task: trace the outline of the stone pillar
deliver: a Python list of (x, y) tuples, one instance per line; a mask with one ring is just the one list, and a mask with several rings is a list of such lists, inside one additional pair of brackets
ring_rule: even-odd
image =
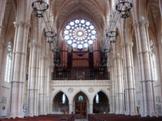
[(117, 68), (116, 72), (117, 70), (116, 74), (117, 78), (116, 76), (117, 82), (117, 95), (116, 93), (117, 98), (118, 102), (117, 100), (118, 103), (116, 109), (117, 107), (117, 112), (115, 113), (119, 114), (123, 114), (124, 110), (123, 111), (124, 107), (123, 108), (124, 104), (124, 88), (122, 75), (123, 71), (122, 70), (122, 58), (121, 58), (119, 53), (117, 53), (116, 58), (116, 62), (115, 60)]
[[(5, 71), (3, 67), (3, 62), (4, 58), (3, 60), (5, 51), (4, 48), (5, 50), (4, 46), (5, 48), (4, 44), (4, 40), (2, 36), (2, 33), (0, 33), (0, 88), (1, 88), (1, 84), (2, 82), (1, 81), (3, 81), (3, 76), (4, 78), (3, 71)], [(1, 92), (0, 91), (0, 93), (1, 93)]]
[(115, 114), (119, 114), (119, 110), (118, 112), (119, 108), (119, 103), (118, 90), (118, 86), (117, 73), (117, 65), (116, 52), (113, 59), (114, 63), (114, 84), (115, 98)]
[(116, 114), (123, 114), (123, 111), (124, 107), (123, 109), (124, 104), (123, 95), (124, 97), (123, 93), (124, 95), (123, 91), (124, 93), (123, 85), (122, 70), (121, 62), (122, 60), (119, 53), (118, 54), (117, 48), (120, 46), (117, 46), (117, 42), (115, 46), (113, 43), (113, 63), (112, 78), (113, 78), (112, 83), (112, 98), (114, 98), (113, 101), (114, 102), (116, 103), (113, 105), (114, 110), (113, 108), (113, 112)]
[(29, 25), (26, 23), (21, 21), (16, 23), (15, 24), (15, 28), (16, 26), (15, 33), (14, 43), (13, 54), (13, 62), (12, 71), (11, 88), (11, 117), (23, 117), (23, 103), (24, 87), (25, 75), (26, 63), (25, 59), (26, 61), (27, 44), (27, 38), (29, 29)]
[(89, 113), (92, 114), (93, 112), (93, 103), (91, 104), (89, 104)]
[(122, 72), (123, 74), (122, 67), (122, 59), (120, 55), (121, 55), (118, 51), (117, 49), (120, 47), (117, 45), (117, 42), (116, 45), (113, 45), (113, 64), (114, 62), (113, 69), (113, 75), (112, 86), (114, 89), (113, 88), (115, 99), (115, 114), (123, 114), (124, 108), (123, 109), (124, 103), (124, 99), (123, 101), (124, 95), (124, 90), (123, 83)]
[(45, 74), (44, 76), (45, 71), (45, 67), (43, 66), (45, 66), (44, 59), (43, 57), (39, 58), (41, 59), (40, 62), (40, 76), (39, 89), (39, 108), (40, 108), (39, 112), (40, 110), (39, 115), (43, 115), (44, 113), (44, 88), (43, 83), (45, 79), (44, 78)]
[(69, 102), (69, 113), (70, 115), (73, 111), (74, 114), (73, 110), (73, 106), (72, 102)]
[(41, 54), (42, 54), (40, 58), (40, 73), (39, 77), (40, 75), (39, 90), (39, 103), (40, 111), (40, 115), (42, 115), (46, 114), (46, 101), (45, 103), (46, 96), (45, 98), (46, 94), (46, 85), (47, 81), (46, 83), (47, 79), (46, 68), (46, 64), (47, 58), (45, 54), (45, 49), (43, 48), (41, 48), (41, 52), (42, 50)]
[(154, 116), (155, 114), (155, 108), (154, 91), (153, 84), (154, 82), (152, 78), (151, 62), (150, 57), (150, 49), (148, 29), (148, 21), (144, 18), (140, 17), (142, 18), (135, 24), (136, 38), (136, 42), (138, 47), (139, 47), (137, 51), (139, 58), (139, 62), (141, 66), (140, 67), (141, 76), (142, 94), (142, 116)]
[(112, 59), (113, 57), (112, 62), (112, 71), (111, 69), (112, 77), (112, 101), (113, 103), (112, 108), (112, 112), (115, 113), (116, 113), (117, 108), (116, 110), (117, 103), (116, 100), (116, 90), (117, 86), (116, 79), (116, 68), (115, 55), (116, 51), (115, 48), (115, 44), (112, 44), (113, 51), (112, 54)]
[[(115, 111), (115, 102), (114, 95), (115, 97), (114, 91), (115, 87), (114, 89), (114, 82), (113, 75), (114, 75), (113, 71), (114, 67), (113, 68), (113, 63), (111, 63), (110, 72), (110, 79), (112, 83), (111, 86), (111, 91), (110, 104), (110, 113), (115, 113), (114, 109)], [(113, 62), (113, 61), (112, 60), (112, 62)]]
[(159, 6), (161, 15), (162, 17), (162, 1), (160, 0), (159, 1)]
[(40, 46), (39, 45), (35, 47), (37, 47), (36, 56), (37, 54), (36, 61), (36, 66), (35, 64), (36, 68), (36, 76), (35, 89), (35, 94), (34, 107), (35, 105), (34, 112), (34, 116), (38, 116), (39, 114), (39, 84), (40, 80), (39, 75), (40, 69), (39, 65), (39, 61), (40, 57), (39, 59), (40, 53)]
[(5, 14), (6, 4), (7, 0), (0, 0), (0, 37), (1, 35), (2, 29), (2, 25), (4, 18)]
[[(125, 91), (124, 89), (125, 93), (125, 100), (126, 115), (135, 115), (137, 114), (136, 105), (136, 99), (135, 84), (134, 71), (133, 54), (133, 49), (132, 51), (133, 45), (132, 40), (132, 36), (130, 32), (131, 31), (130, 29), (130, 25), (132, 25), (128, 22), (130, 21), (124, 21), (124, 26), (125, 24), (124, 28), (125, 27), (123, 35), (124, 42), (125, 58), (126, 73), (127, 79), (126, 77)], [(125, 23), (126, 22), (128, 23)]]
[[(4, 49), (4, 40), (2, 36), (2, 33), (0, 33), (0, 88), (1, 88), (1, 82), (2, 84), (1, 80), (2, 82), (3, 80), (4, 75), (3, 77), (3, 71), (5, 71), (3, 67), (3, 61), (5, 49), (4, 51), (5, 47)], [(0, 28), (1, 30), (1, 26)], [(0, 93), (1, 93), (1, 92), (0, 91)]]
[[(158, 57), (160, 62), (159, 61), (160, 67), (159, 65), (160, 70), (159, 68), (160, 71), (159, 76), (161, 78), (159, 78), (161, 81), (161, 88), (162, 86), (162, 53), (161, 55), (162, 49), (162, 19), (161, 20), (160, 24), (161, 23), (160, 30), (161, 31), (157, 33), (159, 33), (158, 36), (158, 53), (159, 53)], [(160, 7), (161, 19), (162, 17), (162, 1), (160, 0), (159, 0), (159, 5)], [(161, 89), (161, 98), (162, 96), (162, 87)]]
[(44, 88), (44, 115), (47, 115), (48, 114), (47, 109), (47, 105), (48, 97), (47, 99), (48, 94), (47, 90), (48, 86), (48, 76), (47, 75), (48, 71), (47, 73), (48, 69), (48, 65), (47, 62), (48, 64), (48, 59), (47, 55), (44, 57), (45, 61), (44, 59), (45, 63), (45, 74), (44, 72), (45, 76), (44, 74), (44, 80), (43, 84)]
[(131, 43), (125, 43), (125, 51), (126, 61), (125, 59), (126, 63), (126, 72), (127, 80), (125, 88), (125, 100), (126, 106), (125, 104), (126, 108), (125, 106), (126, 110), (126, 115), (136, 115), (136, 101), (135, 98), (136, 100), (135, 96), (136, 98), (135, 92), (136, 94), (135, 90), (135, 86), (134, 71), (134, 66), (132, 61), (133, 59), (133, 55), (132, 48), (133, 44)]
[(48, 53), (48, 57), (46, 63), (46, 67), (47, 71), (46, 76), (47, 76), (46, 83), (46, 94), (45, 98), (46, 96), (45, 102), (46, 100), (45, 104), (46, 102), (46, 113), (49, 114), (50, 112), (49, 105), (50, 107), (50, 101), (49, 103), (50, 99), (50, 88), (51, 74), (51, 69), (53, 68), (50, 68), (54, 66), (51, 66), (52, 61), (51, 57), (50, 53), (51, 55), (50, 50), (49, 48), (47, 49)]
[(2, 67), (3, 55), (3, 37), (1, 36), (3, 36), (2, 32), (3, 28), (3, 24), (2, 26), (3, 22), (5, 13), (6, 4), (7, 0), (0, 0), (0, 88), (1, 88), (2, 74), (2, 70), (1, 72)]
[(30, 71), (29, 76), (28, 87), (29, 85), (28, 90), (29, 91), (28, 94), (29, 98), (28, 96), (29, 104), (29, 116), (33, 116), (35, 115), (37, 106), (35, 105), (37, 105), (36, 102), (37, 98), (36, 100), (37, 92), (36, 93), (37, 89), (37, 84), (36, 80), (37, 82), (36, 78), (37, 66), (37, 43), (35, 39), (33, 39), (30, 46), (30, 58), (29, 62), (30, 60), (29, 64), (30, 62), (29, 69)]

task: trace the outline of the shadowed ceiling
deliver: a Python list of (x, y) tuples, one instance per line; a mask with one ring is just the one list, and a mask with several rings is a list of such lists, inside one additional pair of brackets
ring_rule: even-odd
[[(68, 21), (76, 17), (84, 17), (88, 19), (89, 19), (94, 22), (96, 26), (99, 33), (103, 33), (105, 23), (107, 14), (108, 14), (108, 5), (109, 5), (107, 0), (54, 0), (52, 4), (53, 9), (53, 13), (55, 17), (55, 20), (57, 24), (57, 28), (58, 32), (60, 32)], [(100, 34), (98, 37), (101, 41), (102, 39), (101, 35)]]

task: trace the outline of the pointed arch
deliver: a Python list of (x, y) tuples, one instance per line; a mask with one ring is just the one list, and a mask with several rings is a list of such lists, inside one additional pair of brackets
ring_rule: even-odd
[[(109, 108), (109, 99), (107, 95), (104, 91), (100, 90), (101, 91), (98, 91), (95, 95), (93, 99), (93, 113), (108, 113), (110, 109)], [(96, 100), (96, 99), (98, 95), (98, 99)], [(99, 101), (97, 102), (96, 103), (97, 100)]]
[(101, 89), (98, 91), (97, 91), (93, 97), (94, 100), (96, 94), (100, 92), (101, 92), (106, 95), (107, 98), (110, 99), (108, 97), (110, 96), (106, 93), (107, 92)]
[(53, 112), (57, 113), (61, 113), (65, 114), (69, 112), (69, 100), (66, 94), (62, 91), (58, 91), (54, 96), (53, 101)]
[(73, 107), (77, 118), (85, 118), (87, 115), (89, 111), (89, 101), (88, 96), (82, 91), (78, 91), (80, 92), (76, 93), (75, 97), (74, 95), (73, 102), (74, 102), (73, 105), (74, 103)]
[(85, 91), (81, 90), (78, 90), (80, 91), (75, 91), (77, 92), (73, 93), (72, 100), (74, 101), (75, 96), (79, 93), (81, 92), (85, 94), (88, 100), (88, 103), (90, 101), (90, 97), (89, 96)]

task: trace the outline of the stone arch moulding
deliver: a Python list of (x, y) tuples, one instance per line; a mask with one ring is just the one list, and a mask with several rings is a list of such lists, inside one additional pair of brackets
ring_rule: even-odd
[(65, 91), (59, 90), (58, 90), (52, 94), (51, 102), (52, 100), (52, 103), (54, 99), (59, 92), (63, 92), (67, 97), (69, 101), (69, 99), (68, 95)]
[(76, 91), (71, 98), (73, 102), (74, 101), (75, 96), (81, 92), (87, 97), (88, 101), (89, 102), (90, 102), (90, 98), (91, 99), (89, 95), (88, 96), (88, 92), (81, 90), (77, 91)]
[(106, 93), (106, 91), (101, 89), (102, 90), (97, 90), (99, 91), (95, 92), (92, 99), (94, 99), (97, 93), (101, 92), (105, 94), (108, 100), (109, 100), (108, 90)]

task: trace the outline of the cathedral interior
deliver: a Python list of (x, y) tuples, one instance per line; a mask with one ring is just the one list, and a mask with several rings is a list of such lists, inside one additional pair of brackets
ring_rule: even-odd
[(0, 0), (0, 120), (5, 121), (29, 120), (46, 121), (89, 121), (134, 121), (158, 121), (162, 120), (162, 0)]

